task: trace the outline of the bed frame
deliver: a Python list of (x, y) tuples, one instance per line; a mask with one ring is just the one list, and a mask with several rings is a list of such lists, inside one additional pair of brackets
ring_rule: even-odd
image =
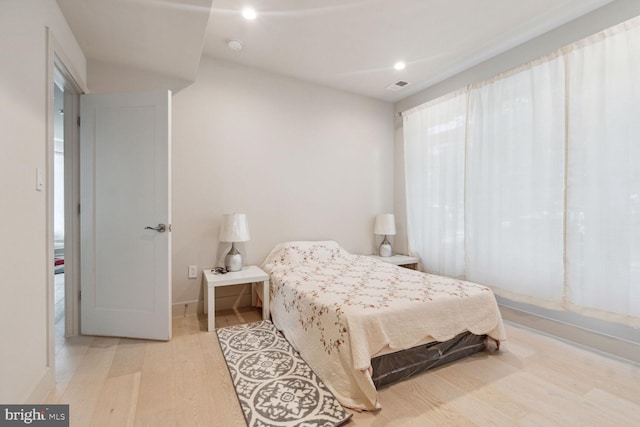
[(445, 342), (433, 342), (408, 349), (375, 357), (371, 361), (373, 372), (372, 377), (375, 387), (379, 389), (411, 377), (426, 371), (485, 350), (486, 335), (476, 335), (469, 332), (464, 332)]

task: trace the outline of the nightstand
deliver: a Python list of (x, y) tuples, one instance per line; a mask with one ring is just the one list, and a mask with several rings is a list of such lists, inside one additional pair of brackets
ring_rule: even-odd
[[(262, 303), (262, 313), (264, 321), (269, 319), (269, 275), (257, 266), (245, 266), (241, 271), (233, 272), (229, 272), (225, 274), (214, 274), (211, 268), (204, 269), (203, 280), (205, 304), (205, 314), (208, 314), (208, 331), (215, 331), (215, 289), (218, 287), (259, 282), (263, 282)], [(252, 302), (254, 291), (253, 286), (252, 289)]]
[(378, 255), (368, 255), (379, 260), (410, 269), (417, 270), (417, 265), (420, 261), (419, 258), (409, 256), (405, 255), (395, 254), (389, 257), (382, 257)]

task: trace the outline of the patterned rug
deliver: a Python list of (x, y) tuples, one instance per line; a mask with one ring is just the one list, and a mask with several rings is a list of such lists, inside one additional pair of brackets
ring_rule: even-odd
[(276, 426), (338, 426), (344, 423), (351, 417), (311, 369), (270, 321), (262, 321), (253, 323), (217, 329), (217, 335), (246, 420), (249, 427)]

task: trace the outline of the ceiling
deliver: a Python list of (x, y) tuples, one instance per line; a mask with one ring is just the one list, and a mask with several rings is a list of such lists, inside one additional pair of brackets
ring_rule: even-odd
[(64, 16), (88, 61), (97, 61), (137, 70), (144, 70), (180, 79), (193, 81), (196, 77), (202, 53), (203, 42), (211, 8), (212, 0), (56, 0)]
[[(118, 63), (194, 80), (201, 55), (232, 62), (391, 102), (397, 101), (608, 3), (613, 0), (212, 0), (67, 0), (57, 0), (79, 43), (89, 60)], [(252, 21), (245, 20), (240, 13), (243, 6), (253, 6), (259, 15)], [(228, 40), (238, 39), (244, 44), (241, 52), (228, 48)], [(409, 85), (395, 92), (385, 88), (401, 80)], [(396, 61), (406, 61), (406, 69), (398, 71), (392, 67)]]

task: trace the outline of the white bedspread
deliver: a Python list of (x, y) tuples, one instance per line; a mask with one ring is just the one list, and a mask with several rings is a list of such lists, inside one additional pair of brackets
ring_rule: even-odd
[(371, 358), (382, 350), (403, 350), (428, 341), (446, 341), (465, 331), (480, 335), (485, 334), (499, 341), (506, 339), (503, 322), (493, 294), (489, 288), (476, 284), (423, 273), (396, 266), (370, 257), (349, 254), (335, 242), (290, 242), (276, 246), (261, 266), (271, 277), (271, 312), (274, 323), (336, 396), (343, 405), (357, 409), (371, 410), (381, 407), (376, 390), (368, 370)]

